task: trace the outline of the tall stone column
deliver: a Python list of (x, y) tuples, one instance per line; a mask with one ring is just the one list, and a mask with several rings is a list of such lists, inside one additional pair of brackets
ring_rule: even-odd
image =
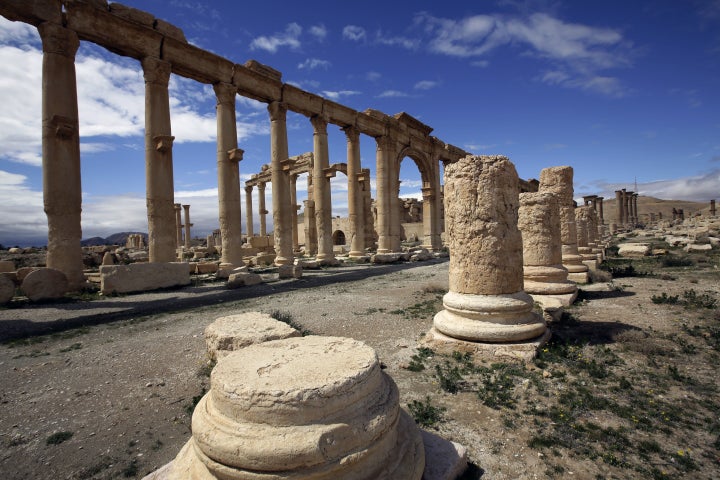
[(347, 138), (347, 170), (348, 192), (348, 212), (350, 231), (350, 257), (361, 257), (365, 255), (364, 247), (365, 229), (363, 211), (363, 199), (361, 195), (361, 186), (359, 178), (361, 174), (361, 164), (359, 134), (359, 130), (354, 125), (343, 128)]
[(316, 223), (318, 235), (318, 250), (316, 258), (321, 263), (335, 263), (332, 238), (332, 213), (329, 163), (327, 132), (327, 118), (321, 115), (316, 115), (310, 119), (313, 129), (314, 162), (313, 167), (313, 179)]
[(519, 202), (518, 227), (522, 234), (524, 289), (535, 300), (547, 307), (551, 306), (552, 299), (559, 301), (562, 306), (569, 306), (577, 296), (577, 287), (575, 283), (568, 281), (568, 271), (562, 264), (562, 256), (560, 216), (557, 198), (554, 194), (546, 192), (533, 192), (519, 194)]
[(445, 197), (446, 233), (450, 249), (449, 278), (449, 291), (443, 298), (444, 309), (434, 316), (434, 330), (428, 335), (438, 341), (456, 339), (465, 341), (460, 350), (472, 349), (471, 342), (507, 343), (535, 339), (546, 333), (546, 326), (542, 318), (533, 312), (533, 300), (523, 289), (523, 259), (522, 238), (517, 226), (519, 180), (514, 165), (504, 156), (467, 156), (445, 168)]
[(362, 169), (358, 179), (360, 185), (363, 208), (363, 219), (365, 236), (364, 243), (364, 248), (375, 249), (375, 243), (376, 233), (372, 208), (372, 201), (370, 179), (370, 169)]
[(431, 251), (434, 251), (433, 242), (434, 205), (435, 199), (435, 192), (433, 188), (428, 186), (423, 186), (421, 191), (423, 202), (422, 220), (423, 222), (423, 247)]
[[(172, 149), (174, 138), (171, 134), (171, 129), (168, 86), (171, 69), (170, 63), (151, 57), (146, 57), (141, 61), (145, 80), (145, 149), (146, 171), (146, 192), (149, 242), (149, 262), (171, 262), (175, 260), (174, 195)], [(186, 247), (189, 241), (188, 235), (189, 227), (186, 219)]]
[(624, 199), (622, 190), (615, 191), (616, 201), (616, 224), (620, 229), (624, 224)]
[(634, 222), (633, 222), (636, 226), (639, 222), (639, 217), (637, 203), (638, 197), (638, 193), (633, 193), (631, 201), (632, 203), (633, 216)]
[(577, 238), (578, 252), (581, 257), (584, 264), (591, 270), (596, 270), (598, 258), (596, 253), (590, 243), (590, 231), (592, 227), (591, 218), (591, 206), (584, 206), (575, 209), (576, 230)]
[(183, 238), (182, 231), (183, 225), (181, 216), (182, 208), (180, 203), (175, 203), (174, 206), (175, 211), (176, 233), (176, 248), (182, 247), (183, 243)]
[(433, 191), (433, 197), (429, 205), (423, 204), (423, 210), (428, 206), (431, 210), (431, 226), (430, 231), (431, 237), (429, 243), (433, 251), (440, 251), (442, 248), (442, 241), (441, 237), (442, 229), (442, 222), (441, 218), (442, 202), (439, 166), (437, 161), (435, 161), (431, 187)]
[(62, 271), (67, 278), (69, 290), (77, 290), (85, 283), (81, 244), (81, 202), (82, 198), (77, 93), (74, 59), (79, 45), (78, 36), (72, 31), (52, 23), (42, 23), (38, 28), (42, 41), (43, 55), (42, 72), (42, 155), (44, 208), (48, 221), (47, 267)]
[(713, 200), (710, 200), (710, 214), (713, 218), (716, 214), (716, 203), (715, 199), (711, 199)]
[(244, 266), (242, 251), (242, 234), (240, 192), (239, 163), (243, 157), (243, 150), (238, 149), (237, 140), (235, 99), (238, 90), (232, 84), (224, 83), (218, 83), (213, 86), (217, 100), (216, 110), (217, 116), (217, 158), (218, 180), (219, 220), (222, 246), (221, 255), (221, 265), (225, 270)]
[(603, 204), (604, 197), (598, 197), (598, 206), (597, 210), (599, 217), (599, 221), (600, 225), (604, 225), (604, 221)]
[(258, 187), (259, 205), (260, 229), (260, 236), (267, 237), (267, 225), (266, 218), (268, 211), (266, 208), (266, 201), (265, 192), (266, 184), (263, 182), (259, 182), (257, 186)]
[(182, 205), (184, 212), (185, 222), (184, 226), (185, 230), (185, 248), (188, 249), (190, 248), (191, 232), (190, 228), (194, 225), (190, 221), (190, 215), (189, 211), (190, 209), (190, 205)]
[(252, 194), (253, 186), (248, 184), (245, 188), (246, 196), (245, 194), (246, 208), (246, 230), (249, 243), (249, 239), (254, 236), (253, 213), (253, 209)]
[(399, 196), (400, 192), (399, 163), (394, 157), (390, 160), (391, 172), (389, 177), (390, 193), (390, 235), (391, 241), (390, 243), (392, 252), (401, 252), (401, 232), (402, 228), (401, 223), (401, 204)]
[(299, 204), (297, 206), (297, 200), (296, 183), (298, 176), (297, 174), (289, 174), (290, 186), (290, 209), (292, 224), (292, 247), (294, 252), (299, 250), (298, 213)]
[(391, 252), (390, 224), (391, 218), (390, 209), (391, 207), (390, 198), (392, 190), (389, 183), (392, 171), (390, 164), (393, 158), (392, 151), (392, 142), (389, 136), (381, 136), (376, 139), (377, 148), (376, 151), (376, 204), (377, 214), (376, 227), (378, 235), (378, 244), (377, 253), (387, 253)]
[(562, 252), (563, 265), (569, 272), (568, 278), (574, 282), (584, 283), (588, 282), (588, 267), (582, 263), (582, 257), (578, 254), (577, 241), (577, 235), (573, 202), (573, 169), (569, 166), (562, 166), (542, 169), (540, 177), (539, 191), (556, 194), (560, 211)]
[(627, 191), (623, 188), (623, 206), (624, 220), (624, 224), (626, 228), (631, 228), (632, 220), (632, 212), (631, 207), (630, 200), (632, 193)]
[(274, 243), (276, 255), (275, 262), (276, 266), (289, 265), (293, 263), (291, 214), (290, 216), (289, 172), (284, 168), (289, 158), (286, 119), (287, 109), (285, 105), (279, 102), (271, 102), (268, 107), (271, 123), (271, 167), (274, 234)]

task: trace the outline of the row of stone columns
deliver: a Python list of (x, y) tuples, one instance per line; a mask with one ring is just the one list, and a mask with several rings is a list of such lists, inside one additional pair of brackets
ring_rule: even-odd
[[(184, 245), (186, 249), (190, 248), (190, 229), (193, 225), (190, 221), (189, 211), (190, 205), (181, 205), (179, 202), (174, 204), (176, 227), (176, 241), (175, 246), (178, 248)], [(183, 209), (185, 213), (185, 224), (182, 223), (182, 213)], [(183, 242), (183, 229), (185, 230), (184, 243)]]
[(636, 225), (638, 220), (637, 203), (638, 194), (634, 192), (623, 189), (616, 191), (617, 224), (626, 228)]

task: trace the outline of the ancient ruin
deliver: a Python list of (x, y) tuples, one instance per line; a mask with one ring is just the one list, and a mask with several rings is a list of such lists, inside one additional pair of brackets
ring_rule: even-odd
[(444, 309), (434, 316), (433, 327), (426, 340), (430, 345), (464, 351), (477, 352), (488, 349), (482, 344), (515, 343), (543, 338), (547, 330), (544, 320), (533, 311), (533, 300), (523, 289), (523, 260), (522, 239), (518, 226), (518, 177), (514, 166), (505, 156), (468, 156), (445, 167), (445, 196), (446, 230), (450, 250), (449, 291), (443, 298)]
[(563, 266), (568, 270), (568, 279), (580, 283), (586, 283), (588, 279), (588, 267), (582, 263), (582, 257), (578, 254), (577, 233), (573, 201), (573, 168), (568, 166), (546, 168), (541, 171), (539, 191), (555, 194), (558, 199), (560, 211), (562, 251)]

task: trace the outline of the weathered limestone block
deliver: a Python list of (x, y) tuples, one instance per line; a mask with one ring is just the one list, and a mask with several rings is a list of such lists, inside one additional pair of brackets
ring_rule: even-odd
[(34, 301), (49, 300), (61, 298), (68, 292), (69, 288), (68, 280), (64, 273), (58, 270), (50, 268), (40, 268), (29, 273), (24, 279), (21, 284), (21, 290), (30, 300)]
[(207, 350), (211, 359), (223, 358), (231, 352), (251, 345), (269, 341), (301, 336), (300, 332), (287, 324), (277, 320), (266, 314), (258, 312), (248, 312), (239, 314), (217, 318), (214, 322), (207, 326), (204, 333)]
[(18, 269), (16, 273), (17, 277), (17, 281), (20, 283), (31, 273), (43, 267), (22, 267)]
[(216, 262), (203, 262), (195, 264), (195, 274), (209, 274), (218, 272), (219, 268), (219, 264)]
[(518, 227), (522, 233), (523, 247), (523, 259), (524, 291), (532, 295), (534, 300), (543, 302), (536, 296), (557, 296), (562, 305), (569, 306), (577, 295), (577, 287), (575, 283), (568, 281), (568, 273), (562, 264), (562, 256), (560, 232), (560, 221), (558, 203), (555, 195), (547, 192), (534, 192), (532, 193), (521, 193), (519, 197), (520, 205), (519, 210)]
[(421, 435), (411, 418), (399, 408), (399, 394), (394, 382), (381, 368), (375, 351), (356, 340), (334, 337), (307, 336), (267, 342), (250, 346), (231, 353), (220, 360), (211, 375), (211, 389), (199, 402), (193, 414), (192, 427), (193, 436), (175, 459), (168, 475), (169, 479), (193, 480), (266, 478), (308, 480), (352, 479), (357, 480), (420, 480), (426, 463)]
[(113, 265), (116, 263), (114, 254), (110, 252), (105, 252), (102, 259), (101, 265)]
[(443, 298), (444, 309), (434, 316), (434, 330), (448, 337), (474, 342), (516, 342), (539, 338), (547, 332), (544, 320), (533, 312), (533, 300), (523, 289), (523, 258), (521, 234), (517, 226), (519, 181), (514, 165), (504, 156), (468, 156), (445, 167), (445, 225), (450, 253), (449, 274), (449, 291)]
[(136, 251), (134, 252), (129, 252), (128, 254), (128, 258), (134, 262), (147, 262), (149, 259), (149, 255), (147, 251)]
[(0, 304), (4, 304), (10, 301), (14, 297), (16, 289), (15, 283), (6, 275), (0, 274)]
[(251, 263), (257, 266), (268, 266), (273, 264), (275, 260), (276, 255), (274, 254), (264, 254), (258, 255), (254, 257)]
[(712, 250), (712, 244), (710, 243), (706, 243), (704, 244), (687, 244), (683, 249), (684, 251), (689, 252), (706, 252)]
[(254, 273), (248, 272), (240, 272), (238, 273), (234, 273), (229, 276), (227, 286), (229, 288), (238, 288), (244, 286), (250, 286), (262, 283), (262, 279), (260, 275)]
[(569, 166), (561, 166), (542, 169), (540, 177), (539, 191), (556, 194), (560, 210), (562, 253), (563, 265), (569, 272), (568, 279), (579, 283), (586, 283), (588, 279), (588, 267), (582, 263), (582, 257), (578, 254), (577, 233), (573, 201), (573, 169)]
[(288, 279), (293, 278), (297, 279), (302, 278), (303, 266), (292, 264), (294, 265), (279, 265), (278, 270), (279, 279)]
[(13, 272), (16, 270), (14, 261), (10, 260), (0, 260), (0, 272)]
[(434, 258), (433, 256), (427, 249), (423, 248), (416, 252), (411, 252), (410, 261), (413, 262), (426, 261), (432, 258)]
[(626, 243), (620, 245), (618, 251), (618, 255), (622, 257), (641, 257), (649, 255), (651, 251), (651, 248), (649, 244), (639, 243)]
[(170, 263), (139, 263), (127, 265), (100, 266), (101, 284), (101, 293), (105, 294), (139, 292), (171, 287), (182, 286), (190, 284), (190, 274), (187, 263), (174, 262)]
[(15, 247), (11, 247), (13, 248), (8, 249), (8, 253), (13, 254), (20, 254), (24, 253), (24, 250), (21, 248)]

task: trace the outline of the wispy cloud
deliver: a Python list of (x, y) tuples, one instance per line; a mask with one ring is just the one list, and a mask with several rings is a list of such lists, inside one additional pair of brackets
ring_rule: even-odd
[(419, 90), (429, 90), (434, 88), (438, 86), (439, 84), (438, 82), (434, 81), (426, 80), (425, 80), (417, 82), (414, 86), (414, 89)]
[[(430, 38), (429, 50), (436, 53), (463, 58), (475, 58), (484, 56), (502, 47), (520, 46), (526, 48), (522, 53), (550, 61), (553, 66), (537, 78), (545, 83), (595, 92), (610, 96), (621, 96), (626, 92), (619, 79), (601, 72), (605, 70), (630, 66), (629, 43), (618, 30), (565, 22), (545, 13), (535, 13), (527, 16), (477, 15), (456, 20), (436, 17), (424, 12), (417, 15), (415, 21)], [(478, 67), (486, 64), (473, 60)]]
[(327, 28), (322, 24), (318, 24), (320, 25), (311, 26), (308, 31), (309, 33), (317, 39), (321, 41), (325, 39), (327, 36), (327, 32), (328, 34)]
[(408, 37), (387, 35), (381, 31), (377, 31), (375, 35), (374, 42), (380, 45), (394, 46), (398, 46), (410, 50), (414, 50), (419, 47), (421, 42), (420, 39), (413, 39)]
[(315, 58), (308, 58), (303, 62), (297, 65), (299, 69), (305, 69), (312, 70), (318, 68), (328, 69), (332, 63), (328, 61)]
[[(641, 195), (654, 197), (667, 200), (682, 200), (704, 202), (710, 199), (717, 198), (718, 192), (717, 186), (720, 185), (720, 169), (715, 169), (698, 175), (666, 180), (661, 180), (650, 182), (638, 183), (638, 191)], [(597, 186), (606, 198), (610, 198), (614, 197), (614, 191), (629, 186), (625, 184), (602, 183)]]
[(295, 22), (288, 24), (284, 32), (278, 32), (271, 36), (261, 36), (256, 38), (251, 42), (250, 47), (253, 50), (264, 50), (275, 54), (279, 48), (287, 46), (292, 49), (299, 49), (301, 45), (299, 38), (302, 32), (302, 27)]
[(333, 100), (338, 100), (342, 97), (352, 96), (362, 94), (358, 91), (351, 90), (331, 91), (325, 90), (321, 92), (325, 96)]
[(372, 71), (365, 73), (365, 78), (369, 81), (374, 82), (378, 80), (382, 77), (382, 74), (378, 72)]
[(343, 38), (353, 41), (363, 41), (367, 38), (367, 34), (365, 29), (359, 26), (355, 25), (348, 25), (343, 28), (342, 34)]
[(410, 95), (406, 93), (401, 91), (395, 90), (387, 90), (381, 93), (376, 97), (380, 98), (407, 97)]

